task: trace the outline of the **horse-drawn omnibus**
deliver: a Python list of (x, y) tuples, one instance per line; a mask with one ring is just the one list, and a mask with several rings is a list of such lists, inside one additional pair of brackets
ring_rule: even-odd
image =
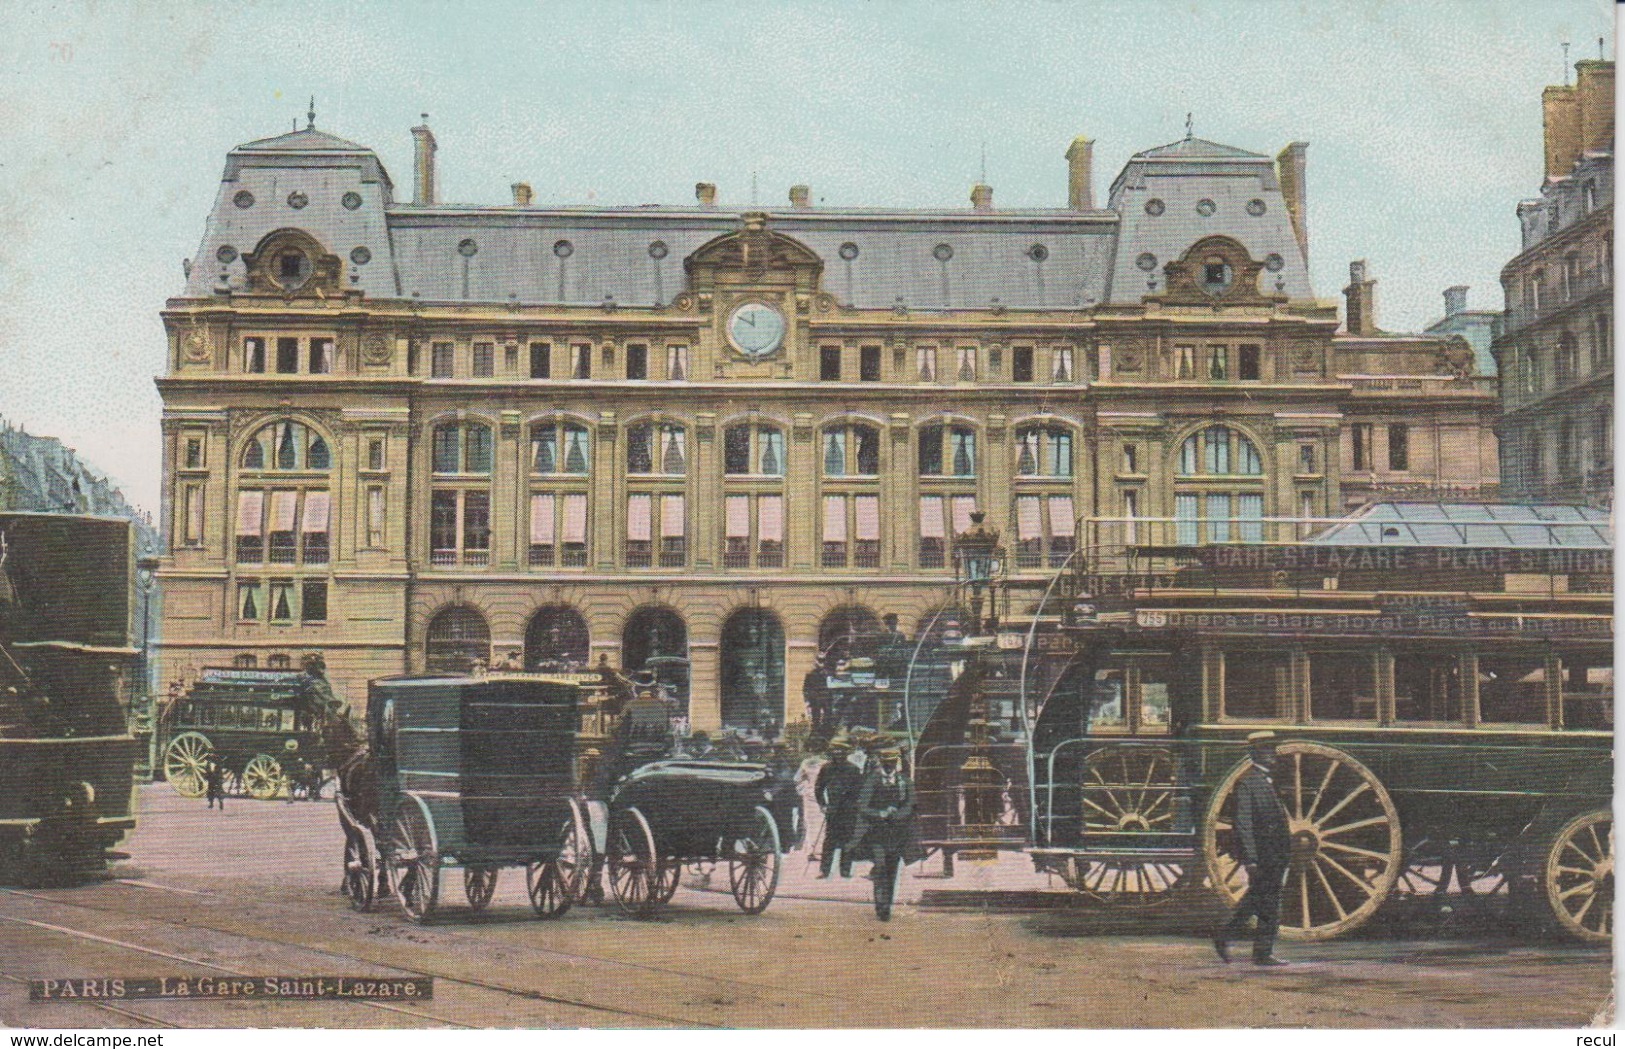
[(266, 801), (288, 792), (317, 798), (327, 777), (321, 735), (328, 695), (309, 672), (289, 669), (207, 668), (188, 692), (162, 709), (159, 719), (161, 765), (169, 785), (185, 797), (203, 797), (209, 761), (221, 763), (226, 790)]
[(991, 636), (968, 638), (964, 671), (919, 739), (916, 751), (924, 836), (945, 854), (1019, 847), (1080, 892), (1110, 904), (1151, 905), (1203, 884), (1233, 902), (1246, 887), (1232, 838), (1233, 788), (1243, 772), (1246, 734), (1268, 727), (1282, 738), (1278, 783), (1293, 833), (1293, 862), (1283, 899), (1283, 935), (1319, 940), (1358, 929), (1397, 893), (1427, 893), (1532, 903), (1553, 926), (1583, 941), (1608, 942), (1612, 926), (1612, 541), (1606, 514), (1584, 508), (1498, 505), (1380, 504), (1338, 522), (1088, 521), (1074, 570), (1031, 586), (1039, 596)]

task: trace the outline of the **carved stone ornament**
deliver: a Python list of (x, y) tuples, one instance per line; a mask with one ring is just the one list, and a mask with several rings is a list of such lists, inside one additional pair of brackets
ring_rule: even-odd
[[(1144, 295), (1145, 301), (1184, 305), (1262, 304), (1284, 301), (1284, 296), (1263, 295), (1258, 289), (1258, 278), (1263, 269), (1263, 263), (1252, 259), (1242, 245), (1228, 237), (1215, 235), (1199, 239), (1177, 260), (1165, 265), (1166, 287), (1164, 293)], [(1220, 280), (1210, 280), (1209, 276), (1222, 276)]]
[(1307, 347), (1303, 347), (1295, 351), (1292, 360), (1293, 369), (1298, 372), (1311, 372), (1316, 370), (1316, 359), (1313, 350)]
[(1142, 355), (1138, 349), (1125, 349), (1118, 354), (1117, 363), (1119, 370), (1126, 372), (1139, 372), (1142, 365)]
[(313, 236), (300, 229), (284, 228), (267, 235), (252, 252), (241, 256), (247, 270), (249, 293), (282, 295), (290, 298), (302, 295), (321, 297), (339, 293), (342, 263), (338, 256), (329, 253)]
[(365, 364), (377, 366), (390, 364), (392, 349), (391, 341), (385, 334), (378, 332), (373, 332), (366, 335), (362, 344), (362, 358)]
[(207, 362), (209, 356), (209, 348), (206, 330), (201, 327), (196, 327), (189, 330), (183, 338), (182, 343), (182, 350), (185, 361), (195, 363)]
[(768, 216), (760, 211), (744, 214), (741, 230), (715, 238), (700, 247), (683, 262), (694, 289), (708, 289), (721, 285), (753, 285), (768, 283), (794, 286), (798, 292), (810, 294), (816, 291), (823, 264), (815, 252), (797, 240), (768, 228)]

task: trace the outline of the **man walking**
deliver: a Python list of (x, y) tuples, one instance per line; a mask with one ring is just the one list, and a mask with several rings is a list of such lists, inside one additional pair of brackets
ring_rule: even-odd
[(827, 685), (827, 669), (824, 662), (824, 657), (819, 655), (803, 680), (803, 699), (811, 724), (811, 735), (815, 738), (826, 738), (830, 733), (830, 705), (831, 699)]
[(1262, 730), (1248, 735), (1250, 766), (1236, 785), (1235, 841), (1238, 854), (1248, 876), (1248, 887), (1227, 925), (1218, 930), (1212, 943), (1222, 961), (1229, 963), (1229, 940), (1244, 938), (1248, 917), (1258, 919), (1253, 941), (1253, 963), (1262, 966), (1279, 966), (1289, 964), (1272, 954), (1279, 923), (1282, 887), (1291, 862), (1291, 838), (1286, 811), (1280, 801), (1272, 778), (1277, 759), (1275, 733)]
[(829, 757), (819, 772), (814, 785), (814, 796), (823, 813), (824, 827), (820, 856), (820, 879), (829, 878), (836, 851), (840, 852), (840, 876), (846, 878), (851, 877), (852, 849), (850, 841), (855, 823), (857, 795), (862, 784), (862, 772), (850, 761), (851, 743), (838, 738), (829, 744)]
[(866, 848), (873, 860), (870, 876), (873, 880), (874, 903), (877, 916), (881, 921), (889, 921), (902, 865), (918, 858), (914, 824), (915, 794), (911, 779), (901, 769), (901, 750), (895, 746), (885, 746), (876, 753), (876, 761), (865, 774), (857, 799), (857, 820), (853, 836), (854, 847)]
[(218, 804), (222, 813), (225, 795), (224, 788), (224, 775), (225, 771), (218, 758), (212, 754), (206, 758), (204, 774), (205, 778), (207, 808), (212, 809)]

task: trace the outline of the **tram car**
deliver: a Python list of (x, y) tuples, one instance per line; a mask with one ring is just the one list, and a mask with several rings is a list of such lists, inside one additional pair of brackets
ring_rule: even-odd
[(1283, 898), (1282, 935), (1321, 940), (1357, 930), (1397, 895), (1427, 895), (1464, 906), (1507, 903), (1582, 942), (1609, 943), (1613, 908), (1612, 742), (1612, 541), (1606, 514), (1588, 508), (1499, 505), (1379, 504), (1340, 522), (1278, 522), (1284, 541), (1264, 542), (1263, 521), (1248, 542), (1199, 542), (1196, 521), (1090, 522), (1095, 561), (1052, 583), (1025, 619), (1005, 626), (1021, 639), (976, 650), (918, 747), (922, 822), (944, 853), (1021, 847), (1041, 869), (1105, 904), (1148, 907), (1203, 885), (1233, 903), (1246, 888), (1233, 837), (1234, 787), (1245, 770), (1245, 736), (1269, 728), (1281, 739), (1276, 778), (1293, 835), (1293, 860)]
[(641, 916), (652, 914), (672, 898), (684, 867), (703, 872), (725, 865), (731, 894), (744, 914), (760, 914), (771, 902), (779, 880), (782, 854), (797, 844), (801, 833), (800, 800), (793, 783), (766, 764), (691, 760), (661, 760), (639, 766), (618, 781), (610, 798), (603, 854), (613, 896), (625, 911)]
[(427, 922), (438, 912), (442, 869), (460, 868), (468, 906), (479, 912), (492, 900), (500, 868), (524, 868), (530, 901), (538, 917), (562, 916), (580, 895), (591, 866), (592, 848), (583, 808), (575, 792), (575, 744), (579, 723), (577, 686), (533, 676), (504, 677), (408, 677), (374, 680), (369, 690), (367, 753), (375, 795), (360, 812), (360, 789), (341, 792), (339, 809), (346, 830), (345, 883), (353, 903), (366, 909), (380, 880), (412, 921)]
[(128, 692), (139, 651), (132, 646), (134, 531), (127, 520), (72, 515), (0, 513), (0, 884), (66, 884), (104, 871), (110, 851), (133, 825), (134, 770), (143, 750), (128, 730)]
[(316, 691), (313, 677), (301, 669), (205, 668), (190, 690), (162, 710), (159, 719), (161, 766), (169, 786), (184, 797), (195, 798), (205, 795), (208, 764), (213, 760), (221, 764), (226, 792), (268, 801), (288, 792), (318, 797), (327, 778), (322, 741), (325, 695)]

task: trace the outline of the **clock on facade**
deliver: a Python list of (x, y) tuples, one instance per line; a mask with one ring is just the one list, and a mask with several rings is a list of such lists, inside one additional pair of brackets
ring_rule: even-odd
[(765, 303), (751, 302), (739, 306), (731, 315), (727, 323), (727, 334), (732, 345), (741, 353), (752, 358), (763, 358), (776, 352), (782, 345), (786, 329), (785, 319), (777, 309)]

